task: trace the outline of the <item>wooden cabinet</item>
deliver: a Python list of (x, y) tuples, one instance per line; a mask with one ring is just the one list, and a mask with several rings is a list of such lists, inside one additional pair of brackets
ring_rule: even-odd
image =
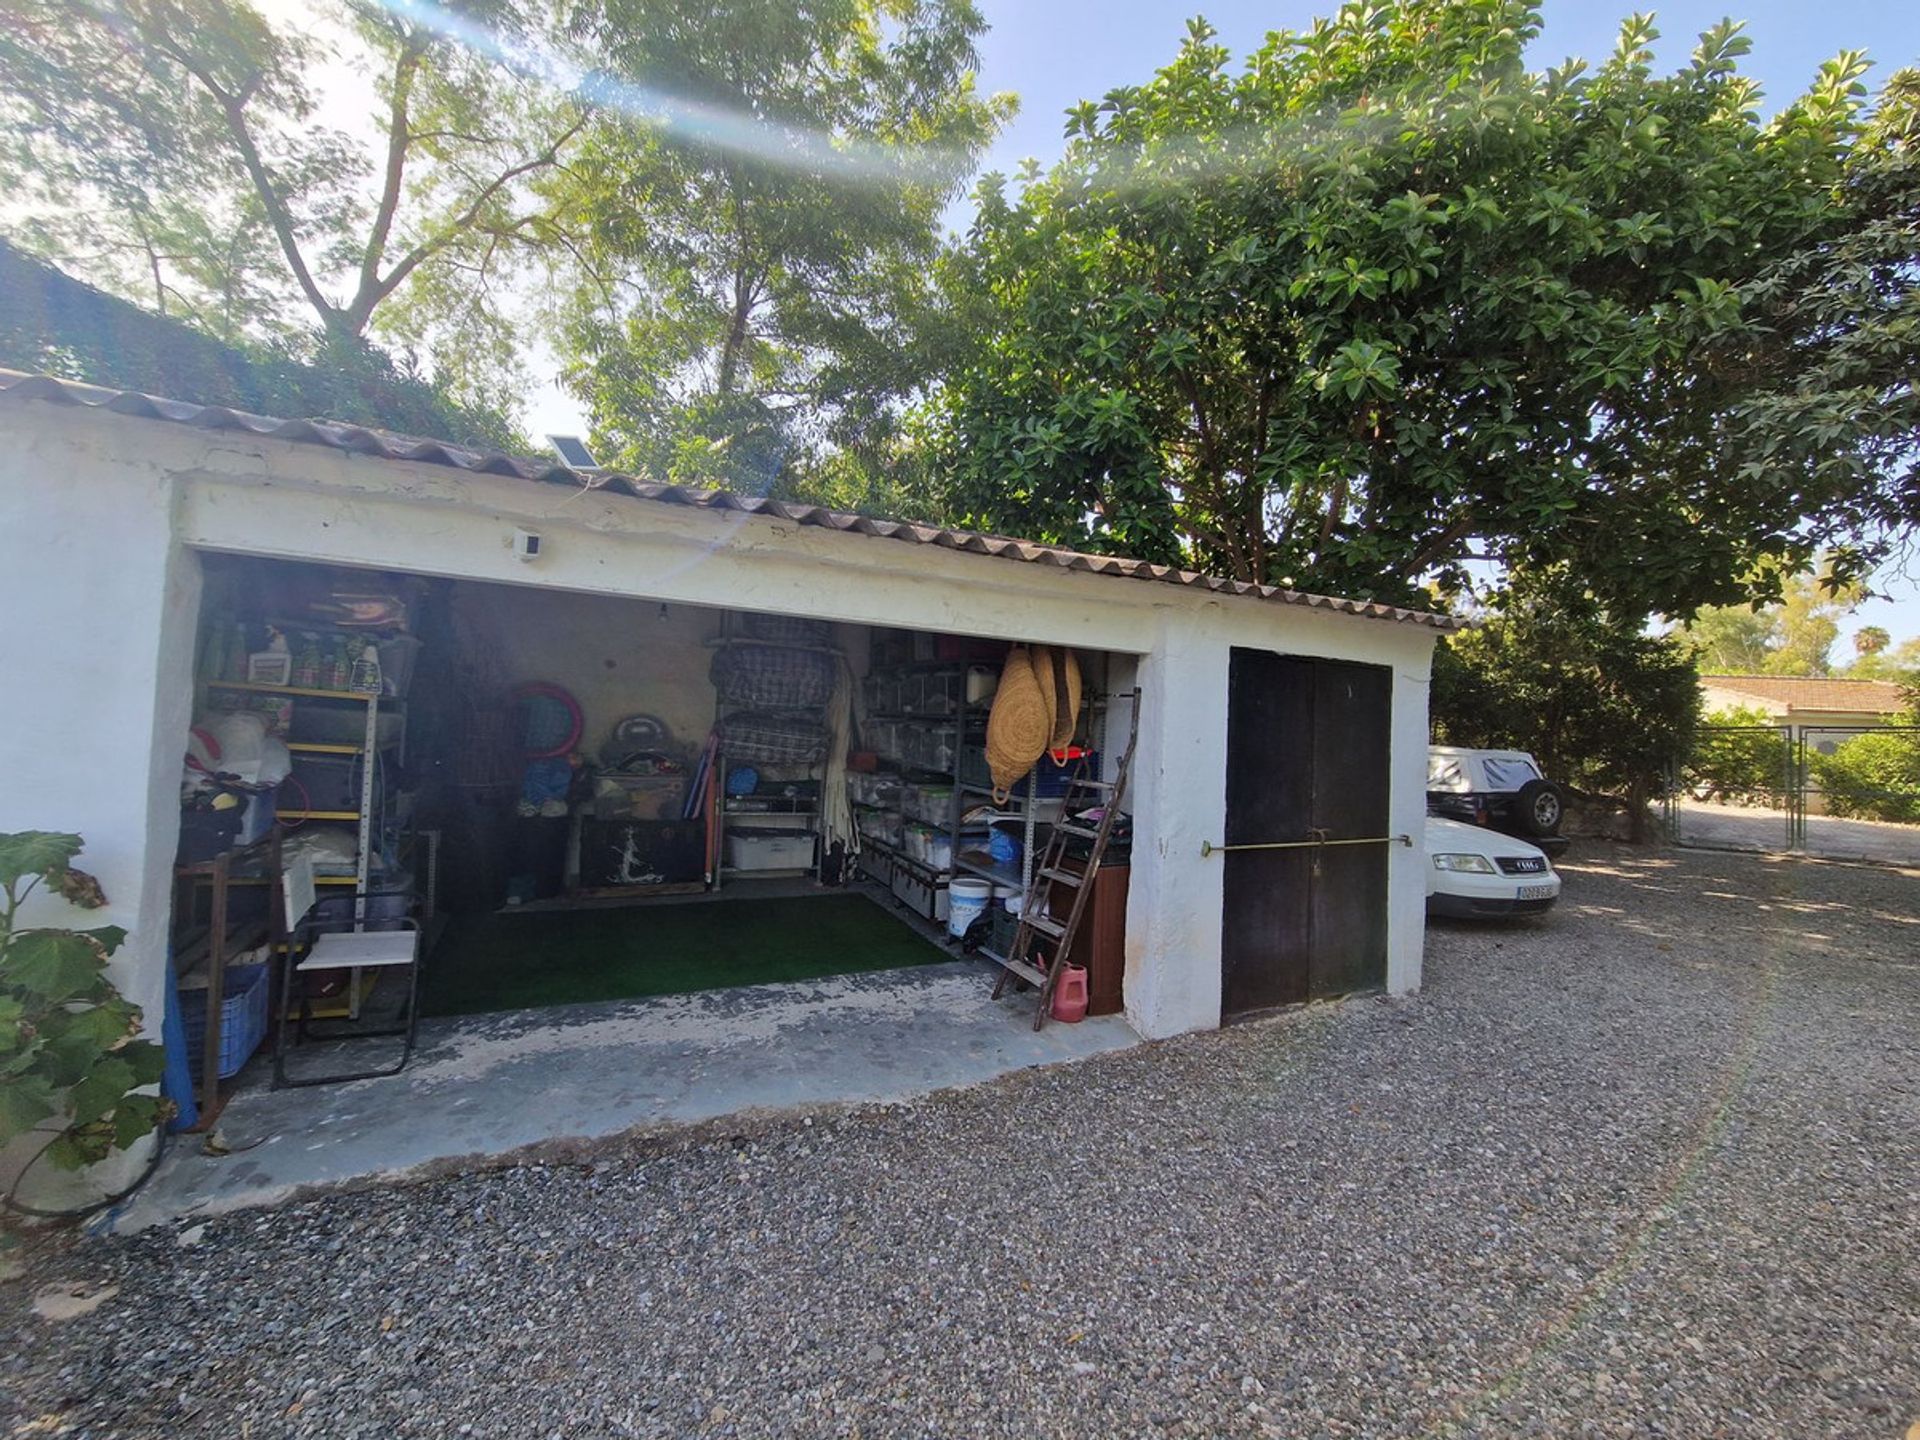
[[(1126, 863), (1105, 863), (1097, 875), (1070, 954), (1071, 962), (1085, 966), (1089, 976), (1089, 1015), (1119, 1014), (1123, 1009), (1123, 986), (1125, 962), (1126, 911), (1130, 872)], [(1073, 887), (1054, 881), (1049, 900), (1050, 913), (1064, 918), (1070, 911), (1074, 898)], [(1068, 861), (1069, 868), (1076, 868), (1076, 862)]]

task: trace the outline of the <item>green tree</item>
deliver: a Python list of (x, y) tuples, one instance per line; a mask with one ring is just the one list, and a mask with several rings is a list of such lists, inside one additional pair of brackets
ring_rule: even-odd
[(1734, 336), (1726, 348), (1726, 363), (1751, 366), (1759, 358), (1765, 382), (1728, 433), (1724, 457), (1733, 472), (1765, 493), (1793, 496), (1809, 542), (1839, 544), (1858, 570), (1920, 521), (1920, 289), (1920, 70), (1904, 69), (1890, 77), (1862, 137), (1851, 149), (1836, 197), (1847, 223), (1785, 253), (1743, 290), (1748, 312), (1765, 319), (1770, 343), (1756, 352), (1740, 352)]
[(1703, 607), (1687, 625), (1687, 638), (1696, 646), (1699, 666), (1707, 674), (1760, 674), (1769, 655), (1776, 628), (1775, 616), (1768, 609), (1745, 605)]
[(470, 447), (512, 449), (521, 443), (513, 424), (497, 413), (451, 402), (438, 386), (380, 349), (351, 342), (318, 346), (250, 341), (222, 342), (180, 319), (160, 315), (71, 278), (0, 241), (0, 366), (43, 372), (100, 385), (166, 395), (268, 415), (338, 420), (435, 438)]
[(1793, 746), (1788, 732), (1763, 710), (1753, 707), (1730, 707), (1704, 717), (1682, 771), (1682, 782), (1701, 799), (1774, 808), (1784, 807)]
[(1800, 576), (1786, 586), (1777, 610), (1777, 639), (1763, 666), (1766, 673), (1780, 675), (1823, 676), (1832, 673), (1832, 649), (1838, 639), (1841, 620), (1864, 598), (1864, 590), (1858, 584), (1833, 590), (1819, 577)]
[(1791, 576), (1780, 585), (1780, 598), (1772, 604), (1704, 607), (1690, 620), (1685, 633), (1699, 651), (1701, 666), (1710, 673), (1763, 674), (1790, 676), (1823, 676), (1833, 673), (1832, 650), (1838, 638), (1841, 622), (1866, 596), (1865, 586), (1857, 581), (1840, 582), (1830, 569)]
[(950, 375), (937, 405), (953, 511), (988, 528), (1343, 594), (1405, 598), (1476, 553), (1528, 570), (1570, 561), (1615, 614), (1680, 613), (1745, 594), (1766, 558), (1808, 556), (1794, 483), (1732, 475), (1719, 461), (1719, 441), (1754, 390), (1754, 367), (1726, 357), (1766, 351), (1766, 323), (1743, 308), (1742, 289), (1770, 258), (1832, 237), (1848, 220), (1837, 196), (1862, 99), (1860, 57), (1843, 54), (1769, 124), (1756, 119), (1757, 88), (1735, 68), (1748, 43), (1730, 23), (1703, 34), (1691, 62), (1670, 76), (1652, 72), (1650, 21), (1629, 19), (1608, 61), (1530, 74), (1522, 56), (1541, 28), (1538, 9), (1514, 0), (1399, 0), (1348, 7), (1304, 33), (1278, 32), (1237, 71), (1202, 21), (1157, 77), (1074, 110), (1064, 160), (1017, 190), (990, 179), (973, 233), (946, 271), (977, 343)]
[(1861, 627), (1853, 637), (1852, 643), (1857, 660), (1867, 660), (1883, 653), (1893, 644), (1890, 632), (1882, 626), (1870, 625)]
[[(337, 351), (374, 337), (426, 348), (461, 400), (500, 404), (513, 363), (495, 288), (527, 247), (552, 239), (553, 209), (530, 183), (559, 162), (583, 123), (579, 109), (540, 81), (498, 64), (474, 36), (526, 42), (532, 19), (508, 0), (484, 0), (445, 15), (456, 36), (425, 21), (426, 10), (355, 0), (322, 0), (304, 29), (273, 21), (244, 0), (15, 0), (0, 31), (0, 154), (7, 170), (7, 227), (22, 241), (92, 281), (226, 338), (283, 339), (312, 327)], [(372, 83), (377, 109), (374, 137), (346, 133), (323, 121), (313, 75), (326, 64)]]
[(1920, 739), (1911, 730), (1856, 735), (1838, 746), (1833, 754), (1810, 756), (1814, 778), (1825, 799), (1827, 813), (1842, 817), (1856, 817), (1902, 823), (1920, 822)]
[(1847, 678), (1885, 680), (1904, 684), (1910, 687), (1920, 686), (1920, 636), (1915, 636), (1859, 655), (1845, 671)]
[(804, 485), (806, 472), (825, 465), (824, 489), (843, 495), (865, 458), (897, 437), (900, 403), (931, 371), (928, 284), (941, 214), (1011, 105), (973, 91), (981, 17), (970, 0), (729, 0), (693, 11), (676, 0), (590, 0), (572, 20), (611, 71), (646, 94), (666, 94), (679, 118), (660, 126), (608, 108), (554, 189), (582, 231), (562, 312), (567, 378), (590, 405), (597, 445), (622, 463), (691, 483), (720, 483), (761, 492)]
[(1636, 840), (1643, 837), (1649, 803), (1692, 749), (1701, 706), (1692, 647), (1675, 637), (1648, 634), (1637, 619), (1615, 617), (1564, 568), (1543, 575), (1517, 576), (1470, 629), (1454, 634), (1436, 650), (1431, 707), (1435, 739), (1447, 744), (1528, 750), (1552, 779), (1627, 802)]

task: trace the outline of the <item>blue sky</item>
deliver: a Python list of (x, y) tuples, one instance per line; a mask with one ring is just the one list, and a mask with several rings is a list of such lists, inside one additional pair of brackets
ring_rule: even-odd
[[(1188, 5), (1139, 0), (981, 0), (991, 29), (984, 41), (980, 83), (988, 91), (1012, 91), (1021, 97), (1021, 113), (993, 147), (986, 168), (1010, 170), (1028, 155), (1049, 161), (1060, 151), (1063, 111), (1116, 86), (1144, 80), (1174, 56), (1191, 15), (1205, 15), (1235, 55), (1250, 53), (1275, 28), (1303, 29), (1337, 8), (1338, 0), (1298, 0), (1261, 4), (1240, 0)], [(1920, 59), (1920, 8), (1910, 0), (1829, 0), (1749, 0), (1746, 4), (1692, 3), (1662, 6), (1565, 1), (1545, 5), (1545, 28), (1531, 58), (1543, 67), (1575, 54), (1597, 62), (1611, 51), (1621, 18), (1635, 9), (1654, 9), (1662, 36), (1657, 48), (1659, 62), (1672, 68), (1685, 61), (1699, 33), (1728, 15), (1745, 20), (1754, 49), (1741, 66), (1763, 84), (1769, 110), (1804, 89), (1821, 62), (1844, 48), (1865, 49), (1876, 64), (1868, 79)]]
[[(1337, 0), (1289, 0), (1279, 3), (1221, 0), (1191, 6), (1143, 0), (981, 0), (991, 29), (982, 46), (981, 85), (987, 91), (1013, 91), (1021, 98), (1021, 112), (993, 146), (984, 169), (1012, 172), (1025, 156), (1048, 161), (1060, 154), (1063, 111), (1081, 99), (1096, 98), (1115, 86), (1143, 81), (1175, 55), (1189, 15), (1204, 14), (1236, 56), (1245, 56), (1276, 28), (1302, 29), (1337, 7)], [(1728, 15), (1745, 20), (1753, 47), (1741, 68), (1762, 84), (1768, 111), (1803, 91), (1821, 63), (1842, 49), (1865, 49), (1874, 62), (1868, 85), (1903, 65), (1920, 62), (1920, 5), (1913, 0), (1828, 0), (1748, 0), (1745, 4), (1693, 3), (1656, 6), (1564, 0), (1545, 5), (1545, 27), (1531, 58), (1543, 68), (1575, 55), (1597, 62), (1611, 51), (1621, 18), (1635, 9), (1654, 8), (1662, 38), (1656, 48), (1658, 61), (1670, 69), (1685, 62), (1699, 33)], [(1920, 633), (1920, 580), (1886, 573), (1875, 582), (1890, 598), (1867, 601), (1845, 628), (1882, 624), (1898, 639)], [(963, 222), (971, 207), (957, 207), (956, 221)], [(1835, 659), (1848, 652), (1844, 636)]]

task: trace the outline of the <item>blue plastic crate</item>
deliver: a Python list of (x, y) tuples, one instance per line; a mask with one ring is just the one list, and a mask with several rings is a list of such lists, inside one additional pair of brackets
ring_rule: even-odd
[[(269, 1011), (268, 965), (264, 963), (232, 965), (225, 972), (222, 1006), (221, 1045), (217, 1075), (222, 1079), (230, 1078), (240, 1071), (266, 1036)], [(190, 1066), (197, 1081), (203, 1071), (206, 1030), (206, 989), (180, 991), (181, 1010)]]
[[(1058, 764), (1050, 754), (1043, 754), (1037, 764), (1034, 777), (1036, 798), (1058, 798), (1065, 795), (1078, 764), (1077, 758)], [(993, 780), (983, 750), (970, 750), (963, 756), (960, 775), (963, 782), (979, 786), (990, 786)], [(1100, 752), (1091, 752), (1086, 774), (1090, 778), (1102, 778)], [(1013, 798), (1026, 799), (1029, 781), (1024, 777), (1011, 788)]]
[[(1078, 759), (1071, 759), (1063, 763), (1057, 762), (1050, 753), (1042, 756), (1038, 762), (1033, 777), (1037, 798), (1057, 798), (1065, 795), (1079, 764)], [(1093, 750), (1089, 755), (1085, 775), (1098, 780), (1102, 774), (1099, 752)], [(1014, 790), (1015, 795), (1024, 794), (1024, 782)]]

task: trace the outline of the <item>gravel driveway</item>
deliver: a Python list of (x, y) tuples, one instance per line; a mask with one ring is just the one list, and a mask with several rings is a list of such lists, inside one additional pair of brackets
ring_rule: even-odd
[[(167, 1231), (58, 1250), (0, 1295), (0, 1433), (172, 1436), (1461, 1436), (1903, 1437), (1920, 1414), (1920, 1081), (1920, 876), (1715, 854), (1660, 857), (1585, 847), (1558, 913), (1536, 927), (1436, 929), (1425, 994), (1408, 1002), (1363, 999), (940, 1095), (920, 1104), (798, 1119), (657, 1154), (606, 1154), (590, 1165), (527, 1167), (220, 1218), (188, 1245)], [(91, 1314), (55, 1323), (28, 1308), (51, 1280), (118, 1286)]]

